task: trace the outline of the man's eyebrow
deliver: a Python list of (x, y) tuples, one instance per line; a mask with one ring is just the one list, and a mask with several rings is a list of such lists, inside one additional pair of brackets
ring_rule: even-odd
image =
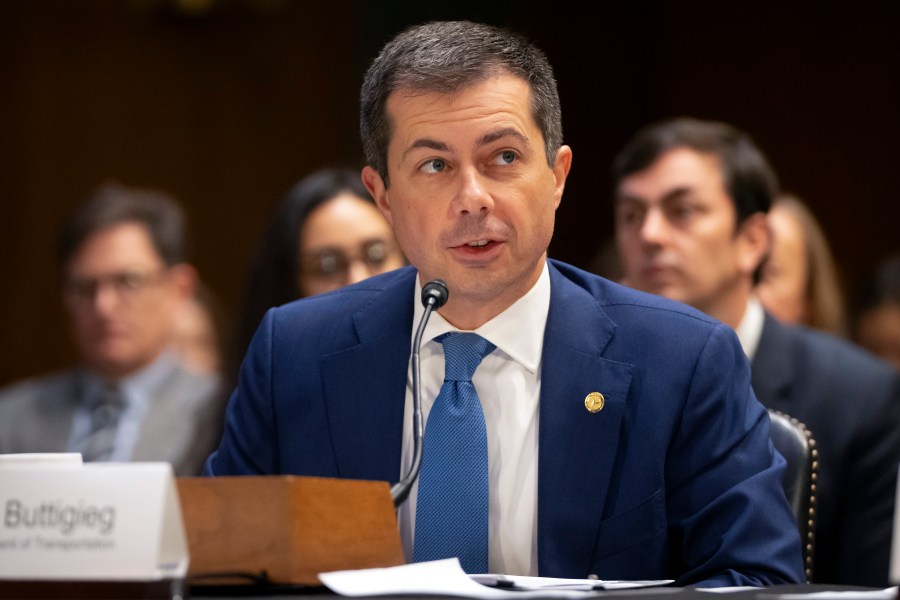
[[(527, 143), (529, 139), (516, 129), (511, 128), (504, 128), (485, 134), (476, 140), (476, 145), (483, 146), (506, 137), (513, 137)], [(450, 146), (444, 142), (429, 138), (418, 138), (402, 153), (404, 157), (412, 151), (416, 149), (423, 148), (446, 152), (450, 150)]]
[[(679, 186), (668, 191), (663, 195), (660, 201), (662, 203), (679, 199), (691, 193), (692, 189), (688, 186)], [(615, 195), (615, 202), (634, 202), (646, 205), (647, 201), (644, 197), (618, 191)]]
[(402, 152), (401, 159), (405, 160), (409, 153), (419, 148), (427, 148), (430, 150), (436, 150), (440, 152), (450, 152), (450, 146), (445, 143), (429, 138), (419, 138), (409, 145), (409, 148), (408, 148)]
[(510, 127), (487, 133), (478, 139), (476, 143), (480, 146), (486, 145), (503, 138), (508, 137), (514, 137), (526, 143), (528, 142), (528, 138), (516, 129)]
[(449, 144), (428, 138), (418, 138), (403, 152), (403, 158), (415, 149), (423, 148), (446, 152), (450, 150)]

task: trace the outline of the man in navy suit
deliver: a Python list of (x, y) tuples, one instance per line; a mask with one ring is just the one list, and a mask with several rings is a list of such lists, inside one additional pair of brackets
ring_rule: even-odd
[[(252, 342), (229, 406), (223, 442), (206, 464), (207, 475), (288, 474), (398, 481), (413, 458), (411, 340), (424, 309), (419, 302), (423, 285), (436, 277), (446, 281), (450, 300), (428, 321), (421, 352), (423, 414), (427, 417), (444, 377), (443, 347), (434, 337), (453, 331), (476, 332), (497, 347), (483, 359), (472, 379), (482, 405), (487, 436), (489, 495), (489, 571), (519, 574), (610, 579), (674, 579), (678, 585), (763, 585), (803, 580), (799, 536), (781, 486), (784, 462), (769, 443), (767, 414), (750, 389), (749, 365), (732, 330), (689, 307), (628, 289), (546, 257), (573, 154), (562, 142), (560, 105), (552, 70), (541, 51), (519, 36), (494, 27), (467, 22), (438, 22), (410, 28), (389, 42), (367, 72), (362, 89), (361, 132), (368, 163), (361, 175), (413, 266), (268, 311)], [(412, 557), (418, 489), (416, 485), (397, 515), (408, 557)]]
[(810, 428), (820, 455), (817, 485), (815, 540), (813, 552), (813, 582), (887, 587), (897, 470), (900, 462), (900, 377), (885, 364), (843, 340), (805, 328), (784, 325), (765, 312), (754, 293), (759, 268), (771, 244), (766, 215), (778, 184), (767, 160), (748, 135), (725, 123), (683, 118), (654, 123), (637, 132), (617, 157), (612, 171), (616, 189), (616, 239), (626, 281), (633, 287), (687, 303), (735, 328), (746, 354), (752, 359), (752, 386), (761, 403), (797, 418)]

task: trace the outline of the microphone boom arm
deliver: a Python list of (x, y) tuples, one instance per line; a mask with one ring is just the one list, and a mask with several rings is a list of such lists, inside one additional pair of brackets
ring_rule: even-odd
[(419, 324), (414, 337), (411, 351), (412, 373), (413, 409), (413, 438), (414, 442), (413, 461), (406, 476), (391, 487), (391, 495), (395, 508), (400, 506), (408, 497), (413, 483), (418, 476), (421, 464), (424, 428), (421, 404), (420, 359), (421, 339), (426, 325), (432, 312), (445, 304), (450, 293), (443, 280), (437, 279), (429, 282), (422, 288), (422, 300), (425, 310)]

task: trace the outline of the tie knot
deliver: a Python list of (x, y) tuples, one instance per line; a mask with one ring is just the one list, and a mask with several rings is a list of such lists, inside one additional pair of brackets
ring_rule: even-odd
[(435, 339), (444, 346), (445, 358), (445, 380), (452, 381), (469, 381), (483, 358), (497, 347), (484, 338), (474, 333), (447, 333)]
[(124, 395), (119, 387), (112, 385), (106, 385), (92, 398), (91, 407), (92, 411), (118, 411), (125, 407), (125, 400)]

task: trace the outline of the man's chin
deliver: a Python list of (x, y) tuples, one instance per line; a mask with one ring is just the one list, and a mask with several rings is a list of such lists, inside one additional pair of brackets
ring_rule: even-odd
[(100, 354), (95, 354), (90, 357), (87, 364), (89, 369), (103, 377), (108, 378), (120, 378), (125, 377), (138, 370), (142, 366), (142, 362), (132, 355), (117, 353), (104, 353)]
[(653, 294), (684, 303), (688, 303), (688, 296), (679, 286), (667, 281), (644, 281), (640, 289)]
[(632, 286), (646, 292), (658, 295), (662, 295), (668, 289), (669, 285), (664, 281), (657, 279), (652, 279), (644, 277), (639, 278), (629, 279), (632, 283)]

